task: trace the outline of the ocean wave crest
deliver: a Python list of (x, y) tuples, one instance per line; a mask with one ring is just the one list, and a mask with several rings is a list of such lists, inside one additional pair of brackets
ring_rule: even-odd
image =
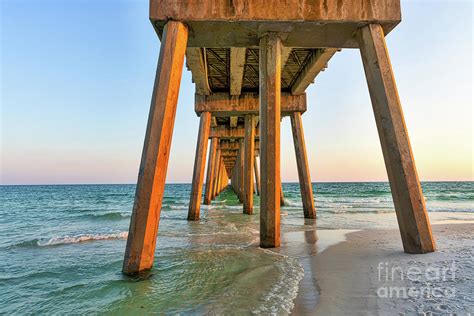
[(54, 237), (48, 239), (44, 238), (39, 238), (25, 241), (18, 243), (10, 247), (41, 247), (54, 246), (66, 244), (70, 244), (86, 242), (91, 241), (101, 240), (124, 239), (128, 237), (128, 231), (124, 231), (122, 232), (108, 233), (98, 234), (82, 234), (70, 236), (69, 235)]
[(98, 219), (109, 219), (107, 220), (119, 219), (130, 218), (131, 216), (131, 214), (127, 214), (119, 212), (110, 212), (106, 213), (96, 213), (84, 215), (84, 217), (88, 217)]
[(98, 240), (120, 239), (124, 239), (128, 237), (128, 231), (123, 232), (104, 234), (84, 234), (73, 236), (68, 236), (68, 235), (60, 237), (54, 237), (47, 240), (38, 240), (37, 243), (38, 247), (52, 246), (64, 244), (80, 243), (83, 242)]

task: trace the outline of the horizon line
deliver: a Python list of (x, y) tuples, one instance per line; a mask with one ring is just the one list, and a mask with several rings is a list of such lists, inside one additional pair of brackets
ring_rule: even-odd
[[(53, 183), (33, 184), (29, 184), (0, 184), (0, 186), (52, 186), (71, 185), (69, 186), (76, 185), (136, 185), (136, 183)], [(389, 183), (389, 180), (380, 181), (382, 180), (372, 180), (368, 181), (312, 181), (311, 184), (320, 183)], [(420, 180), (420, 182), (474, 182), (474, 180)], [(164, 185), (186, 184), (190, 185), (192, 182), (168, 182)], [(299, 183), (299, 181), (285, 181), (287, 182), (282, 181), (283, 184), (287, 183), (290, 184)], [(203, 186), (207, 183), (203, 182)]]

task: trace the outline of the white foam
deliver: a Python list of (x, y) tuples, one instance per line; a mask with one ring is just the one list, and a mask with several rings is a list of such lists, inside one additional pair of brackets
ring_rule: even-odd
[(128, 232), (124, 231), (124, 232), (113, 233), (107, 234), (84, 234), (73, 236), (68, 236), (68, 235), (60, 237), (53, 237), (46, 241), (40, 241), (42, 240), (37, 241), (37, 245), (41, 247), (65, 244), (79, 243), (89, 241), (97, 240), (120, 239), (124, 239), (128, 237)]
[(298, 294), (299, 284), (304, 275), (304, 268), (298, 260), (266, 249), (261, 249), (266, 253), (285, 258), (280, 264), (279, 268), (281, 272), (279, 277), (268, 293), (262, 298), (263, 303), (252, 312), (252, 314), (268, 314), (273, 315), (290, 314), (294, 307), (294, 300)]

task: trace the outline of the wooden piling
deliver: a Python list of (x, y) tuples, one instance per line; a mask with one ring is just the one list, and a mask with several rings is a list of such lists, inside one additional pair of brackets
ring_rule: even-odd
[(219, 149), (218, 149), (216, 154), (215, 167), (214, 171), (213, 178), (212, 196), (211, 200), (212, 200), (216, 197), (217, 193), (217, 181), (218, 171), (220, 167), (221, 154), (221, 150)]
[(197, 143), (196, 148), (195, 160), (193, 174), (191, 192), (188, 214), (188, 220), (198, 220), (200, 213), (200, 208), (202, 197), (202, 187), (204, 175), (205, 163), (206, 156), (207, 152), (209, 133), (211, 120), (211, 116), (209, 112), (201, 113), (199, 130)]
[(209, 152), (206, 180), (206, 184), (204, 200), (204, 204), (208, 205), (211, 203), (211, 199), (213, 180), (213, 176), (215, 165), (215, 161), (217, 150), (218, 138), (215, 137), (211, 139), (210, 151)]
[(245, 116), (245, 127), (244, 150), (243, 185), (243, 213), (251, 215), (253, 212), (253, 173), (254, 165), (253, 167), (254, 159), (254, 146), (254, 120), (253, 115), (249, 114)]
[(260, 114), (260, 152), (261, 182), (260, 215), (260, 247), (278, 247), (280, 243), (280, 132), (280, 105), (281, 83), (281, 41), (277, 34), (273, 33), (269, 33), (260, 39), (259, 47), (260, 51), (259, 66)]
[(259, 174), (258, 165), (257, 156), (255, 156), (254, 159), (254, 165), (255, 183), (256, 191), (257, 195), (260, 195), (260, 178)]
[(314, 203), (313, 193), (306, 150), (305, 143), (301, 114), (300, 112), (295, 112), (290, 115), (295, 152), (297, 164), (300, 188), (303, 205), (304, 217), (307, 218), (316, 218), (316, 213)]
[(238, 166), (238, 193), (239, 191), (238, 197), (240, 202), (243, 203), (244, 201), (244, 160), (245, 154), (244, 141), (243, 139), (239, 139), (239, 145)]
[[(219, 195), (220, 191), (220, 187), (222, 172), (222, 158), (220, 158), (218, 165), (217, 173), (216, 178), (216, 191), (215, 196), (217, 197)], [(222, 152), (221, 150), (221, 154), (222, 156)]]
[(280, 206), (285, 206), (284, 191), (283, 193), (282, 183), (280, 179)]
[(378, 131), (395, 207), (397, 218), (405, 252), (410, 253), (426, 253), (435, 251), (435, 245), (417, 172), (394, 77), (384, 37), (384, 32), (381, 26), (377, 24), (371, 24), (358, 29), (358, 40)]
[(127, 274), (131, 274), (150, 269), (153, 265), (155, 248), (167, 170), (180, 84), (188, 35), (188, 30), (183, 23), (175, 21), (169, 21), (164, 28), (149, 115), (137, 184), (134, 203), (122, 270)]

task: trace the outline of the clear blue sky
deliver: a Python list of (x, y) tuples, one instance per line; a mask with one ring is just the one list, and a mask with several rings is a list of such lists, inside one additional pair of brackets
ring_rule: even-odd
[[(159, 49), (159, 41), (148, 19), (148, 1), (92, 0), (1, 0), (1, 184), (80, 183), (135, 183), (138, 169)], [(386, 38), (389, 48), (420, 177), (424, 180), (473, 180), (472, 37), (472, 1), (441, 1), (402, 1), (403, 22)], [(303, 115), (312, 181), (365, 181), (387, 179), (360, 56), (358, 50), (344, 50), (332, 59), (327, 70), (319, 76), (308, 92), (309, 110)], [(168, 172), (168, 182), (189, 182), (191, 178), (198, 124), (193, 108), (194, 87), (189, 72), (184, 70)], [(297, 175), (289, 119), (285, 118), (282, 125), (282, 181), (297, 181)]]

